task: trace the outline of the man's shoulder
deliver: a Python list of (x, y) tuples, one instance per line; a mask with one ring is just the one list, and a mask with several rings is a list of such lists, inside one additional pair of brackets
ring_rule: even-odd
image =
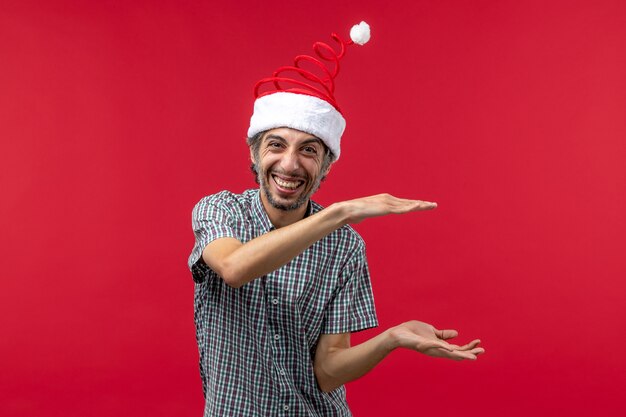
[(245, 211), (249, 207), (253, 200), (258, 194), (258, 190), (254, 189), (244, 191), (240, 194), (235, 193), (228, 190), (224, 190), (204, 197), (196, 204), (193, 210), (193, 214), (214, 210), (223, 210), (229, 212)]
[(258, 194), (258, 190), (254, 189), (244, 191), (240, 194), (235, 193), (228, 190), (225, 190), (203, 197), (196, 205), (207, 204), (222, 207), (230, 207), (234, 204), (239, 205), (243, 205), (250, 204), (253, 198)]
[(339, 237), (342, 241), (342, 245), (348, 250), (356, 252), (363, 252), (365, 248), (365, 241), (361, 236), (352, 226), (348, 225), (344, 225), (335, 231)]

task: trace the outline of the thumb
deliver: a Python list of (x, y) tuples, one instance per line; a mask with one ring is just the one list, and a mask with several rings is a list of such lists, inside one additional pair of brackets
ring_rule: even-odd
[(458, 335), (458, 331), (451, 329), (439, 330), (435, 328), (434, 331), (436, 336), (440, 339), (445, 340), (457, 337)]
[(425, 352), (429, 350), (429, 349), (438, 348), (451, 352), (455, 350), (453, 347), (443, 340), (427, 339), (419, 343), (418, 343), (416, 347), (419, 352)]

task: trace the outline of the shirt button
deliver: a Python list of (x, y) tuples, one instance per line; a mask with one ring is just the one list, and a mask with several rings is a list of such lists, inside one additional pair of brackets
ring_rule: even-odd
[(275, 340), (279, 340), (280, 339), (280, 335), (279, 334), (275, 334), (274, 337)]
[(280, 370), (279, 373), (280, 375), (284, 376), (285, 375), (285, 371), (284, 370)]
[(288, 411), (290, 407), (288, 406), (290, 405), (284, 405), (283, 408), (285, 411)]
[(279, 301), (277, 298), (273, 298), (275, 299), (272, 299), (272, 302), (275, 306), (276, 305), (280, 302)]

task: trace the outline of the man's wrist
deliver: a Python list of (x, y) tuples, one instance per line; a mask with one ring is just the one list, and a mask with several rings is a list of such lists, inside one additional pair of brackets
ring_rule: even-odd
[(386, 355), (390, 353), (399, 347), (400, 347), (398, 338), (394, 335), (393, 328), (391, 328), (384, 331), (380, 336), (382, 337), (381, 346), (384, 351)]
[(402, 337), (398, 331), (399, 326), (395, 326), (388, 329), (384, 332), (385, 336), (385, 343), (390, 352), (396, 349), (403, 347), (402, 341)]
[(329, 216), (338, 224), (338, 228), (343, 226), (349, 224), (349, 216), (348, 209), (345, 202), (338, 202), (332, 204), (325, 209), (329, 211), (328, 212)]

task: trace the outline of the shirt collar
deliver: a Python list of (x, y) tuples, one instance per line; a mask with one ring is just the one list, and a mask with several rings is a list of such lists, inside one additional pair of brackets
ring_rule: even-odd
[[(263, 232), (268, 232), (274, 230), (275, 228), (270, 219), (265, 209), (261, 200), (261, 190), (257, 188), (256, 194), (253, 198), (252, 207), (252, 212), (254, 220)], [(304, 218), (308, 217), (309, 215), (313, 214), (313, 205), (311, 199), (307, 204), (307, 209)]]

